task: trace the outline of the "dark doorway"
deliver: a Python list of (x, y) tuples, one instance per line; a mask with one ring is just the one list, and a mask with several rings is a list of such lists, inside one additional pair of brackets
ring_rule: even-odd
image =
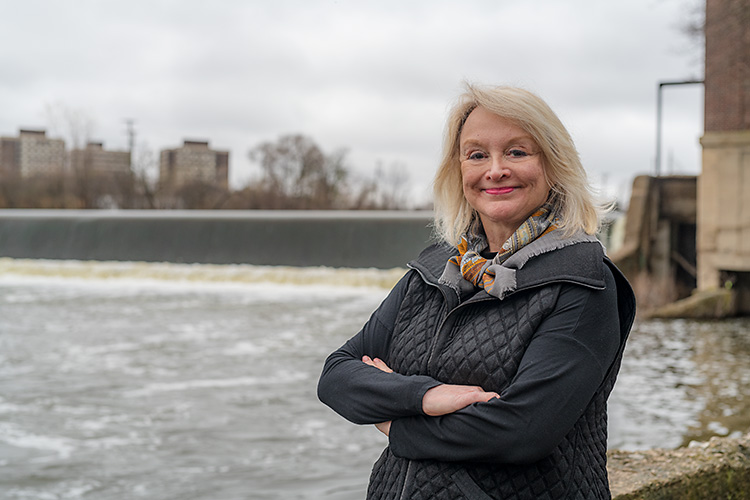
[(674, 227), (671, 258), (675, 265), (675, 290), (678, 299), (684, 298), (689, 296), (697, 286), (696, 255), (696, 224), (686, 223), (677, 223)]

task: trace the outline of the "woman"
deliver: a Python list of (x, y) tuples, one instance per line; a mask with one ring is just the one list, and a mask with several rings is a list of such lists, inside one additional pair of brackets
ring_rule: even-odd
[(435, 181), (435, 223), (441, 242), (424, 250), (360, 332), (327, 359), (319, 384), (319, 398), (344, 417), (357, 424), (374, 424), (389, 438), (389, 444), (372, 470), (367, 499), (411, 499), (610, 498), (606, 469), (607, 399), (612, 390), (635, 311), (634, 295), (626, 280), (608, 259), (594, 235), (600, 222), (574, 143), (556, 115), (538, 96), (517, 88), (469, 86), (449, 115), (442, 159)]

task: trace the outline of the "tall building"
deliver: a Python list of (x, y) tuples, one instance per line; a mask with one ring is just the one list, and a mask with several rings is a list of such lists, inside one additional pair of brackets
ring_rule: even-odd
[(65, 161), (65, 142), (61, 139), (53, 139), (46, 137), (46, 130), (38, 130), (20, 129), (18, 137), (0, 137), (0, 171), (7, 174), (15, 174), (24, 177), (40, 174), (48, 174), (62, 171)]
[(705, 24), (705, 104), (702, 167), (698, 182), (698, 216), (697, 227), (698, 263), (697, 268), (698, 288), (704, 290), (730, 285), (737, 294), (739, 313), (750, 314), (750, 205), (747, 201), (750, 190), (750, 0), (707, 0)]
[(102, 142), (89, 142), (85, 149), (75, 149), (70, 152), (71, 168), (77, 172), (85, 172), (89, 174), (95, 175), (118, 174), (129, 173), (131, 168), (131, 154), (127, 151), (111, 151), (105, 150)]
[(210, 149), (208, 141), (185, 140), (182, 147), (171, 149), (162, 150), (160, 157), (160, 182), (163, 187), (174, 188), (195, 181), (216, 185), (226, 188), (228, 184), (228, 164), (229, 152)]
[(0, 174), (19, 174), (17, 155), (18, 149), (18, 139), (10, 137), (0, 137)]

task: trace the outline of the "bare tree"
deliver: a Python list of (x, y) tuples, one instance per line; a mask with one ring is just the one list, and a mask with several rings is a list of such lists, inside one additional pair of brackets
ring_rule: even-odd
[(386, 170), (381, 164), (376, 168), (375, 177), (378, 190), (380, 204), (382, 209), (402, 209), (406, 207), (407, 201), (407, 190), (409, 178), (409, 174), (405, 164), (398, 162), (394, 162)]
[(0, 191), (0, 207), (5, 208), (79, 208), (79, 200), (70, 194), (65, 188), (66, 179), (62, 172), (48, 172), (25, 177), (17, 176), (3, 176)]
[(175, 191), (175, 196), (181, 208), (192, 209), (217, 209), (222, 208), (230, 196), (230, 192), (225, 188), (214, 183), (210, 183), (196, 180), (182, 185)]
[(269, 196), (271, 204), (270, 208), (337, 208), (342, 184), (346, 181), (348, 172), (345, 166), (346, 150), (338, 150), (331, 154), (325, 154), (313, 140), (303, 135), (284, 135), (274, 142), (264, 142), (258, 145), (249, 152), (250, 159), (260, 165), (262, 173), (259, 183)]
[(381, 161), (377, 161), (373, 174), (359, 178), (351, 190), (352, 194), (348, 203), (350, 208), (357, 209), (380, 210), (396, 210), (408, 208), (408, 199), (409, 174), (405, 165), (401, 162), (393, 162), (386, 168)]
[(94, 190), (93, 181), (90, 171), (90, 161), (85, 152), (86, 146), (91, 139), (95, 126), (92, 118), (84, 110), (70, 107), (60, 102), (45, 104), (45, 113), (50, 133), (63, 138), (70, 150), (84, 151), (82, 161), (72, 162), (69, 154), (66, 163), (66, 173), (69, 172), (66, 178), (71, 187), (73, 193), (80, 201), (76, 204), (81, 208), (94, 208), (96, 197)]
[(21, 208), (22, 204), (22, 189), (23, 185), (21, 176), (18, 172), (10, 171), (3, 171), (0, 180), (0, 208)]
[(683, 13), (683, 17), (679, 23), (678, 28), (686, 38), (688, 43), (692, 46), (691, 50), (687, 52), (698, 69), (698, 73), (703, 73), (703, 62), (705, 54), (705, 0), (686, 0), (686, 7)]
[(135, 183), (136, 197), (141, 201), (137, 202), (140, 208), (146, 208), (153, 209), (160, 208), (158, 200), (157, 186), (159, 171), (159, 162), (156, 153), (144, 142), (131, 153), (131, 166)]
[[(713, 2), (717, 0), (686, 0), (686, 8), (684, 12), (684, 17), (679, 26), (680, 30), (694, 47), (697, 55), (696, 60), (702, 71), (705, 52), (706, 8), (707, 1)], [(712, 21), (715, 26), (721, 26), (725, 28), (729, 26), (747, 26), (750, 22), (750, 0), (721, 0), (725, 8), (718, 9), (721, 17)], [(737, 40), (737, 43), (742, 43), (742, 40)]]
[(95, 125), (94, 121), (88, 113), (82, 109), (70, 107), (61, 102), (45, 103), (44, 112), (49, 129), (50, 135), (55, 135), (64, 138), (70, 149), (80, 149), (84, 148), (91, 138), (95, 129)]

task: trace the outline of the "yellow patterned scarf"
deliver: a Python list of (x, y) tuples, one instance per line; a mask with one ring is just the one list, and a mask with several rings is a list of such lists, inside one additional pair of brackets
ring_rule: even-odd
[(458, 247), (459, 255), (452, 257), (448, 262), (458, 266), (464, 279), (476, 286), (489, 291), (494, 283), (495, 275), (489, 268), (492, 264), (501, 264), (520, 249), (542, 236), (549, 233), (557, 228), (557, 216), (552, 204), (547, 202), (538, 209), (526, 220), (519, 227), (503, 245), (501, 250), (490, 260), (481, 256), (481, 252), (485, 251), (489, 246), (481, 224), (478, 219), (473, 223), (467, 234), (463, 235)]

